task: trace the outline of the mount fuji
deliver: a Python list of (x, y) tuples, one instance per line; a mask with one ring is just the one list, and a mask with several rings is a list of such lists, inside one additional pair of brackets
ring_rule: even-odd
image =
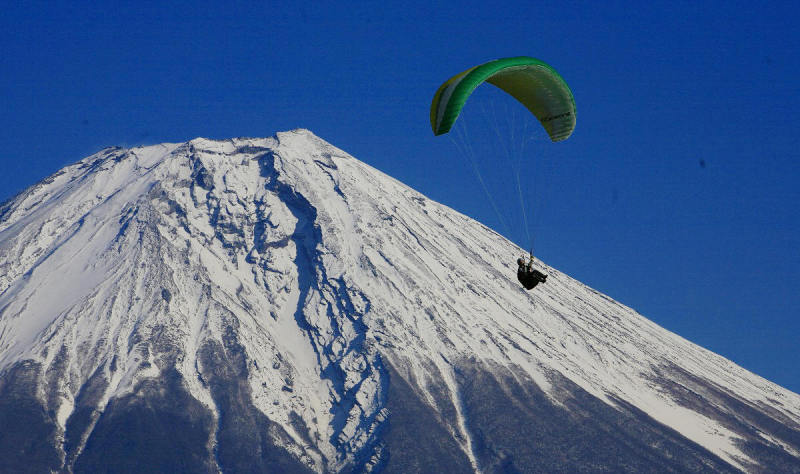
[(484, 472), (800, 472), (800, 397), (662, 328), (636, 312), (537, 260), (534, 266), (548, 275), (547, 282), (526, 293), (516, 280), (515, 260), (523, 250), (491, 229), (424, 196), (302, 129), (260, 139), (207, 140), (124, 149), (110, 147), (63, 169), (0, 206), (0, 472)]

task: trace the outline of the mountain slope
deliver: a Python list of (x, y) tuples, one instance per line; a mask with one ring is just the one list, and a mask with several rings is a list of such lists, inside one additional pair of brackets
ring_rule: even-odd
[(516, 282), (513, 265), (521, 250), (488, 228), (413, 191), (302, 129), (264, 139), (204, 140), (131, 149), (109, 148), (66, 168), (0, 207), (0, 425), (13, 428), (0, 431), (0, 470), (99, 472), (110, 470), (225, 472), (383, 471), (404, 472), (703, 471), (800, 472), (800, 397), (655, 325), (637, 313), (538, 261), (548, 282), (527, 293)]

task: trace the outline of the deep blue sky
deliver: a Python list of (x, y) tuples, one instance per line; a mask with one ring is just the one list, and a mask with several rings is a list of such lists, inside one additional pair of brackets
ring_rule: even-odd
[[(205, 137), (264, 136), (301, 126), (431, 197), (503, 231), (468, 164), (448, 138), (432, 136), (428, 119), (429, 101), (440, 83), (456, 72), (496, 57), (530, 55), (551, 63), (572, 86), (578, 109), (578, 126), (570, 140), (555, 145), (539, 139), (525, 158), (538, 202), (535, 223), (537, 254), (547, 263), (630, 306), (661, 325), (796, 392), (800, 392), (800, 309), (800, 112), (800, 46), (795, 2), (648, 2), (522, 2), (426, 2), (340, 7), (341, 2), (247, 4), (242, 2), (172, 3), (167, 9), (144, 1), (116, 4), (11, 2), (0, 16), (0, 201), (67, 165), (108, 145), (130, 146)], [(491, 186), (503, 208), (517, 204), (504, 184)], [(501, 104), (497, 110), (513, 110), (486, 85), (480, 96)], [(480, 119), (481, 109), (471, 107), (463, 117)], [(523, 234), (511, 229), (513, 239), (525, 246)], [(498, 157), (483, 151), (485, 164)], [(472, 138), (484, 142), (478, 125)]]

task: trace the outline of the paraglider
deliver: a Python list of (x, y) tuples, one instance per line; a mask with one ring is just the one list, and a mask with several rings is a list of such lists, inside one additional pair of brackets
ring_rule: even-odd
[(530, 290), (534, 288), (537, 284), (546, 282), (547, 275), (533, 268), (533, 255), (531, 254), (528, 262), (526, 263), (524, 258), (520, 258), (517, 260), (518, 266), (517, 277), (518, 279), (525, 289)]
[[(485, 82), (494, 85), (513, 97), (533, 114), (546, 131), (551, 141), (556, 142), (566, 140), (573, 133), (576, 122), (576, 111), (574, 98), (570, 89), (564, 80), (551, 66), (540, 60), (525, 56), (519, 56), (494, 60), (468, 69), (452, 77), (443, 83), (436, 92), (433, 98), (430, 111), (430, 120), (433, 133), (438, 136), (448, 133), (455, 123), (470, 96), (476, 88)], [(518, 279), (523, 286), (529, 290), (546, 280), (546, 275), (533, 268), (533, 250), (527, 263), (523, 257), (518, 260)]]
[(539, 121), (545, 129), (553, 142), (565, 140), (572, 134), (576, 123), (576, 111), (573, 95), (563, 78), (549, 65), (535, 58), (522, 56), (494, 60), (469, 69), (450, 78), (441, 85), (434, 96), (431, 106), (430, 117), (433, 133), (438, 136), (449, 132), (472, 92), (484, 82), (494, 85), (512, 96), (529, 110)]

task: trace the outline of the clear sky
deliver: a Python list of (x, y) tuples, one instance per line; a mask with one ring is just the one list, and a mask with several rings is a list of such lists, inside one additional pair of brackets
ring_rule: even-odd
[[(526, 149), (524, 174), (534, 195), (536, 252), (545, 262), (628, 305), (659, 324), (794, 391), (800, 393), (800, 130), (800, 39), (797, 2), (523, 2), (373, 2), (343, 6), (346, 2), (197, 2), (59, 2), (9, 2), (0, 16), (0, 202), (68, 164), (105, 147), (185, 141), (197, 137), (269, 136), (278, 131), (303, 127), (432, 198), (480, 220), (526, 247), (524, 232), (510, 224), (505, 231), (470, 166), (449, 138), (432, 136), (428, 116), (431, 97), (443, 80), (471, 66), (499, 57), (529, 55), (555, 66), (572, 88), (578, 109), (578, 125), (571, 139), (555, 145), (539, 138)], [(501, 173), (500, 156), (492, 151), (477, 151), (490, 191), (508, 220), (519, 207)], [(487, 145), (479, 120), (484, 109), (469, 105), (462, 118), (473, 125), (471, 138)], [(520, 112), (487, 85), (477, 92), (504, 113)]]

